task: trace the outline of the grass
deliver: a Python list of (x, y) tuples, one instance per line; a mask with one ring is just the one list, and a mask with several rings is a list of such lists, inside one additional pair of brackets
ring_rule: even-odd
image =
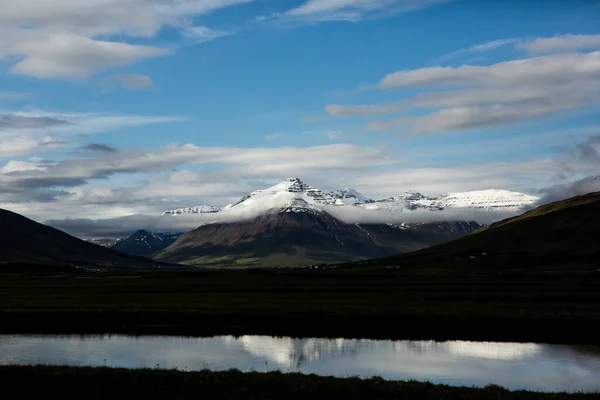
[(154, 370), (148, 369), (134, 370), (103, 368), (38, 366), (24, 367), (8, 366), (0, 368), (0, 381), (3, 399), (109, 399), (113, 400), (126, 399), (266, 399), (330, 399), (334, 398), (353, 399), (447, 399), (476, 400), (480, 399), (517, 400), (541, 399), (554, 400), (589, 400), (598, 398), (598, 394), (543, 393), (522, 391), (509, 391), (493, 385), (483, 388), (454, 387), (411, 381), (406, 382), (388, 381), (378, 378), (369, 379), (320, 377), (315, 375), (287, 374), (276, 372), (265, 373), (232, 371), (218, 372), (203, 371), (195, 372), (185, 372), (173, 370)]
[[(61, 272), (21, 274), (14, 272), (0, 273), (0, 332), (62, 333), (105, 332), (207, 335), (220, 334), (264, 334), (294, 336), (352, 337), (403, 339), (434, 339), (495, 340), (573, 343), (597, 343), (600, 339), (594, 334), (600, 327), (600, 273), (595, 270), (558, 271), (546, 270), (493, 271), (371, 268), (362, 267), (325, 271), (307, 270), (253, 270), (197, 272), (135, 272), (143, 279), (101, 279), (105, 274), (84, 274), (98, 279), (81, 279), (81, 273)], [(131, 272), (115, 272), (116, 275), (131, 275)]]

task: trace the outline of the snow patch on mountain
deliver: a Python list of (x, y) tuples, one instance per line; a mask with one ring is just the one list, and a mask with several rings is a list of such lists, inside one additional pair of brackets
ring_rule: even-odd
[(162, 215), (172, 215), (174, 216), (184, 214), (200, 214), (215, 213), (221, 211), (225, 207), (220, 207), (208, 205), (201, 205), (197, 206), (191, 207), (169, 210), (165, 211)]
[(348, 188), (344, 188), (327, 193), (331, 196), (341, 201), (345, 205), (350, 205), (370, 203), (374, 203), (376, 201), (363, 195), (354, 189)]
[(482, 190), (458, 193), (450, 193), (444, 194), (438, 197), (427, 197), (417, 192), (411, 191), (406, 192), (397, 196), (384, 199), (368, 204), (358, 204), (364, 208), (371, 210), (398, 211), (402, 212), (407, 211), (425, 210), (430, 211), (439, 211), (447, 209), (473, 209), (485, 211), (499, 211), (506, 212), (519, 211), (537, 202), (539, 198), (535, 196), (528, 195), (521, 193), (504, 190)]
[(516, 192), (505, 190), (481, 190), (461, 193), (451, 193), (443, 195), (436, 199), (433, 204), (441, 208), (471, 208), (491, 211), (495, 210), (512, 211), (517, 211), (535, 203), (540, 199), (538, 197)]

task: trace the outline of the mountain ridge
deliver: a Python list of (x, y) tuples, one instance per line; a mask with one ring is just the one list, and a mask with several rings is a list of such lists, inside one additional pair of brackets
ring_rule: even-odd
[[(166, 210), (162, 215), (171, 215), (176, 216), (190, 214), (219, 214), (223, 212), (234, 213), (240, 211), (244, 208), (248, 211), (256, 204), (257, 200), (273, 203), (274, 208), (319, 211), (324, 206), (344, 207), (351, 210), (363, 209), (384, 211), (405, 212), (418, 210), (431, 211), (441, 211), (446, 209), (495, 211), (514, 212), (523, 210), (539, 201), (538, 197), (508, 190), (491, 189), (466, 192), (446, 193), (436, 197), (425, 196), (416, 191), (407, 191), (398, 195), (377, 200), (372, 199), (351, 188), (347, 188), (326, 192), (305, 183), (298, 178), (289, 178), (279, 183), (266, 189), (256, 190), (241, 198), (237, 202), (221, 207), (205, 205), (170, 210)], [(264, 208), (256, 212), (268, 212), (273, 210)]]

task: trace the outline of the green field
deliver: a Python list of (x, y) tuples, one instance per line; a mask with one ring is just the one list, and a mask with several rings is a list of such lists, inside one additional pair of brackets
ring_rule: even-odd
[(409, 381), (405, 382), (386, 381), (378, 378), (369, 379), (320, 377), (315, 375), (285, 374), (277, 372), (265, 373), (242, 373), (238, 371), (214, 372), (207, 371), (187, 372), (168, 370), (132, 370), (101, 368), (82, 368), (42, 366), (24, 367), (0, 367), (0, 381), (3, 399), (112, 399), (146, 399), (303, 399), (430, 399), (434, 400), (447, 399), (476, 400), (480, 399), (517, 400), (543, 399), (548, 400), (589, 400), (598, 398), (598, 394), (541, 393), (521, 391), (508, 391), (495, 386), (480, 388), (454, 387)]
[[(132, 271), (101, 274), (66, 272), (20, 274), (6, 271), (0, 275), (0, 330), (4, 332), (108, 332), (206, 335), (221, 334), (264, 334), (302, 336), (385, 338), (502, 340), (574, 343), (598, 343), (596, 333), (600, 325), (600, 273), (595, 270), (556, 271), (534, 270), (475, 271), (471, 270), (397, 269), (359, 267), (339, 270), (252, 270), (197, 272), (136, 272), (138, 279), (114, 279), (115, 275), (132, 275)], [(562, 329), (567, 324), (571, 329)]]

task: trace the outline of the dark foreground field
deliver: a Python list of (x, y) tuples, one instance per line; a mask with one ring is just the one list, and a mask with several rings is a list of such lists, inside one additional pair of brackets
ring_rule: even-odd
[(106, 333), (207, 335), (230, 334), (264, 334), (289, 336), (410, 339), (521, 341), (565, 343), (600, 343), (600, 273), (596, 269), (584, 271), (554, 270), (515, 270), (493, 271), (460, 269), (454, 270), (413, 270), (380, 268), (356, 268), (326, 271), (279, 271), (275, 270), (224, 272), (139, 272), (134, 279), (117, 277), (133, 272), (106, 275), (67, 271), (19, 273), (5, 269), (0, 276), (0, 333)]
[(518, 400), (539, 399), (555, 400), (598, 399), (598, 394), (539, 393), (520, 391), (509, 391), (493, 386), (480, 389), (413, 382), (393, 382), (376, 378), (371, 379), (319, 377), (314, 375), (272, 373), (242, 373), (237, 371), (217, 372), (204, 371), (196, 372), (186, 372), (167, 370), (132, 370), (101, 368), (82, 368), (41, 366), (27, 367), (0, 367), (0, 385), (3, 399), (109, 399), (113, 400), (124, 399), (278, 399), (436, 399), (473, 399)]

